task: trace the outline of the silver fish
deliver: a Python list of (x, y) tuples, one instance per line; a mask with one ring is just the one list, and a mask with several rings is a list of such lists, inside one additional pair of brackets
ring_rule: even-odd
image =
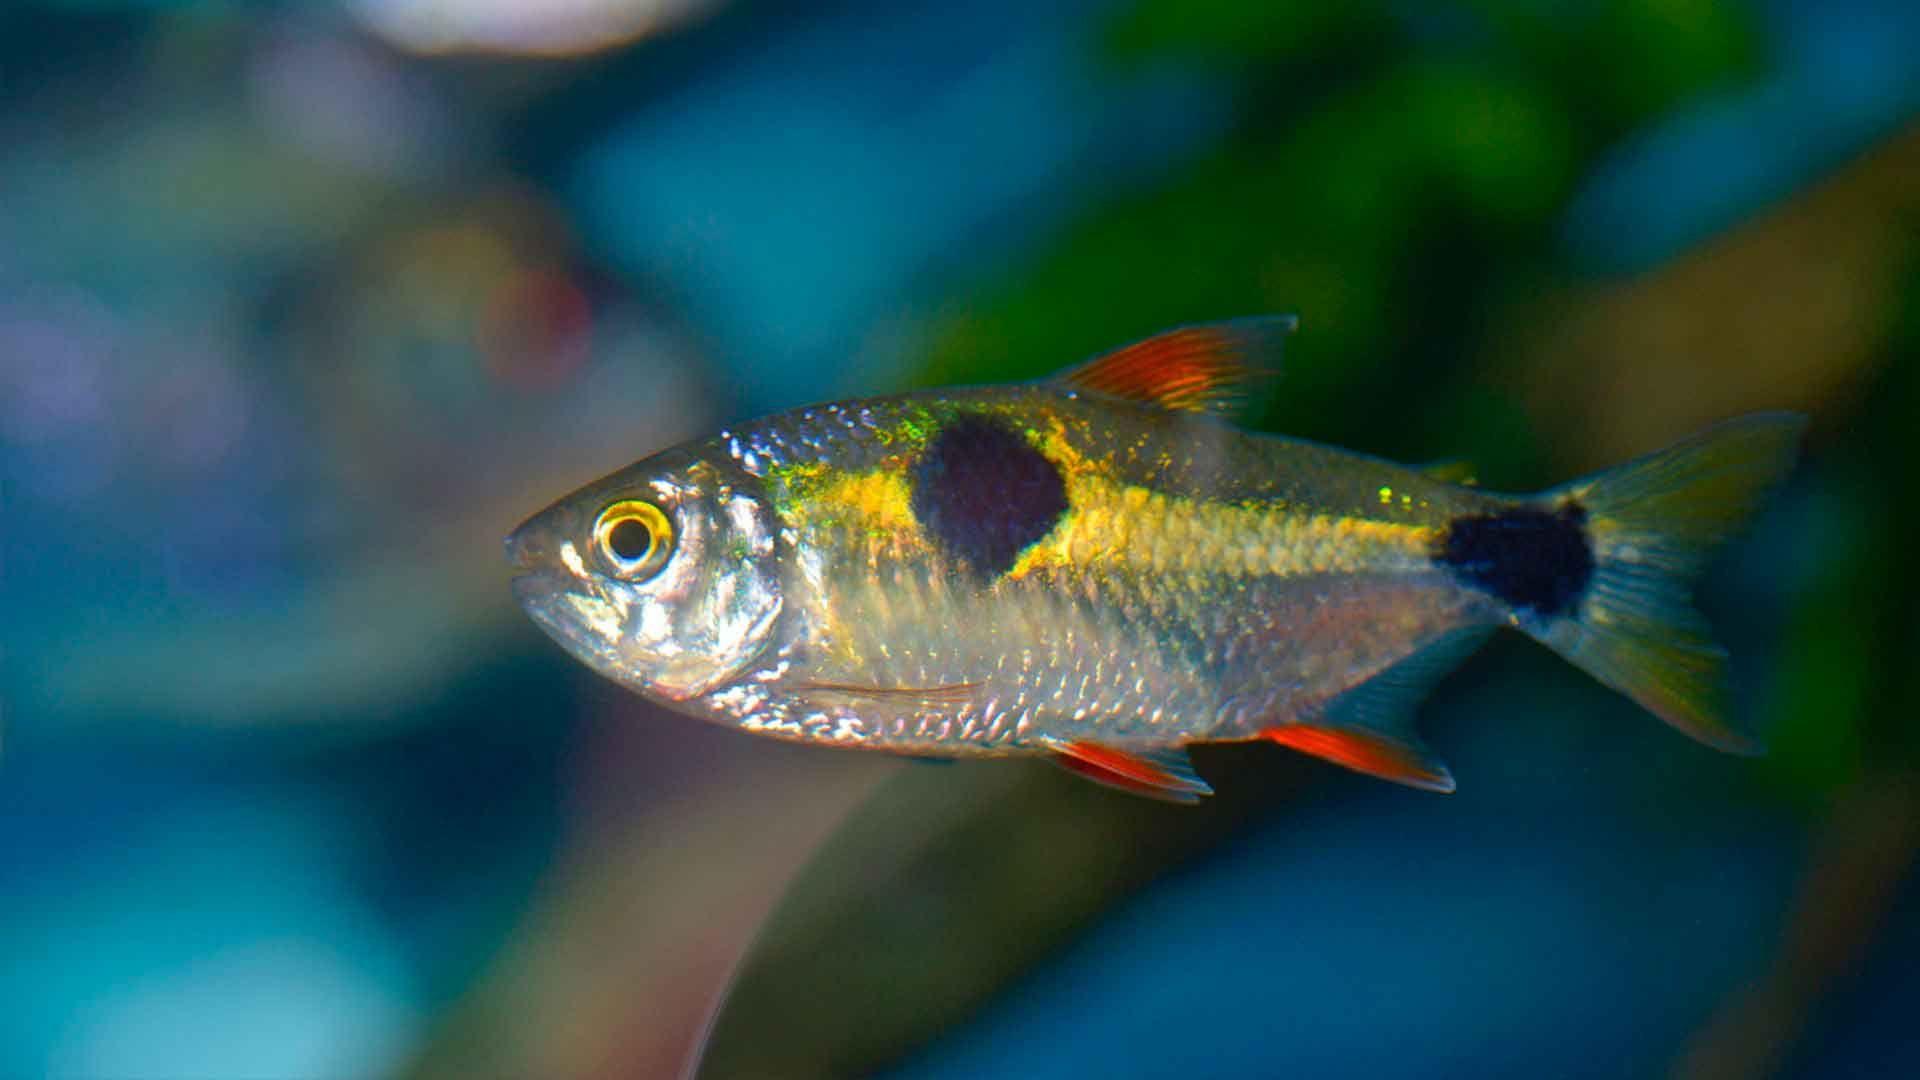
[(1433, 790), (1453, 790), (1453, 777), (1413, 731), (1412, 709), (1424, 692), (1499, 626), (1521, 629), (1703, 743), (1742, 753), (1758, 745), (1726, 722), (1719, 694), (1723, 655), (1688, 602), (1689, 585), (1709, 554), (1790, 466), (1804, 419), (1780, 412), (1736, 419), (1653, 455), (1537, 495), (1501, 495), (1462, 483), (1451, 470), (1418, 469), (1307, 442), (1238, 430), (1225, 419), (1246, 388), (1268, 375), (1292, 319), (1271, 318), (1178, 328), (1036, 383), (936, 391), (821, 405), (763, 419), (656, 455), (569, 495), (524, 523), (508, 540), (518, 599), (541, 627), (593, 669), (679, 711), (780, 738), (933, 756), (1038, 754), (1122, 790), (1185, 802), (1208, 792), (1183, 749), (1192, 743), (1267, 739), (1376, 775)]

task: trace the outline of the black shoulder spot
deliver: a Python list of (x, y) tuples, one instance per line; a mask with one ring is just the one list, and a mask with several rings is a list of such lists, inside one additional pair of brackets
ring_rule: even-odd
[(1571, 500), (1555, 510), (1516, 508), (1492, 514), (1464, 516), (1454, 519), (1434, 547), (1433, 559), (1466, 583), (1490, 593), (1513, 606), (1546, 617), (1568, 612), (1589, 585), (1595, 565), (1584, 508)]
[(1065, 482), (1057, 467), (1018, 433), (992, 418), (968, 413), (948, 422), (930, 442), (912, 469), (911, 509), (933, 541), (964, 560), (980, 577), (990, 580), (1011, 569), (1022, 551), (1049, 533), (1068, 508)]

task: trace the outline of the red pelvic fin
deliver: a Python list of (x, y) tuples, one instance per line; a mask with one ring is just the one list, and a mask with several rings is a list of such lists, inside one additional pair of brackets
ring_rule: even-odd
[(1151, 404), (1175, 411), (1227, 414), (1239, 407), (1249, 386), (1276, 374), (1281, 343), (1298, 323), (1293, 316), (1273, 316), (1180, 327), (1108, 353), (1055, 376), (1056, 381), (1080, 389)]
[(1212, 789), (1193, 770), (1185, 750), (1178, 747), (1157, 748), (1148, 750), (1123, 750), (1085, 741), (1048, 740), (1054, 762), (1062, 767), (1097, 783), (1134, 794), (1176, 803), (1193, 804), (1202, 796), (1212, 794)]
[(1449, 793), (1455, 790), (1455, 782), (1445, 765), (1421, 747), (1374, 731), (1298, 724), (1289, 724), (1260, 732), (1262, 737), (1296, 750), (1316, 756), (1356, 771), (1430, 791)]

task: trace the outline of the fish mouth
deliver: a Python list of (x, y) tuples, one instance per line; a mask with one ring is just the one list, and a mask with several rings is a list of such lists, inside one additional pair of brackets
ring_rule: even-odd
[(522, 573), (515, 578), (516, 584), (524, 577), (531, 576), (542, 568), (547, 556), (544, 530), (536, 528), (530, 520), (504, 538), (504, 549), (509, 564)]
[(513, 595), (523, 611), (538, 629), (569, 653), (597, 670), (605, 669), (604, 645), (583, 632), (577, 622), (565, 615), (563, 598), (573, 591), (573, 581), (542, 568), (515, 575), (511, 584)]
[(530, 570), (515, 575), (510, 582), (513, 596), (526, 615), (546, 634), (563, 643), (571, 637), (568, 629), (552, 612), (557, 599), (565, 590), (563, 583), (556, 581), (551, 573)]
[(530, 567), (521, 567), (522, 571), (511, 578), (511, 588), (517, 600), (524, 606), (550, 598), (558, 590), (550, 575), (538, 571)]
[(555, 560), (549, 531), (537, 517), (522, 524), (505, 538), (504, 547), (507, 560), (515, 572), (511, 580), (511, 588), (516, 601), (527, 615), (549, 636), (571, 648), (576, 632), (556, 609), (564, 595), (584, 584), (560, 569)]

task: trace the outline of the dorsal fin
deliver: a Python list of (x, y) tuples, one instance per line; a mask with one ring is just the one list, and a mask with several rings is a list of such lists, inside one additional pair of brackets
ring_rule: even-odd
[(1297, 318), (1289, 315), (1248, 318), (1178, 327), (1114, 351), (1054, 375), (1054, 381), (1077, 389), (1150, 404), (1174, 411), (1229, 415), (1242, 405), (1249, 387), (1277, 375), (1282, 343), (1298, 324)]
[(1175, 803), (1194, 804), (1201, 796), (1212, 794), (1212, 789), (1193, 770), (1186, 751), (1178, 746), (1123, 750), (1097, 743), (1059, 739), (1046, 739), (1055, 763), (1068, 770), (1100, 784), (1130, 793)]

